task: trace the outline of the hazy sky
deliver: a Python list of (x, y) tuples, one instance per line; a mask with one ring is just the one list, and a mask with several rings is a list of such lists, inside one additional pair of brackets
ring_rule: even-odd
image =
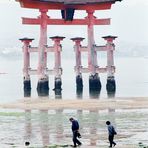
[[(102, 36), (111, 34), (112, 35), (118, 35), (118, 43), (124, 42), (136, 44), (140, 45), (143, 44), (148, 44), (148, 0), (124, 0), (121, 2), (117, 2), (113, 5), (111, 10), (103, 11), (97, 11), (95, 14), (96, 17), (101, 18), (111, 18), (111, 26), (95, 26), (95, 42), (98, 44), (103, 42)], [(9, 46), (20, 46), (20, 41), (19, 43), (18, 38), (25, 37), (32, 37), (36, 39), (34, 44), (37, 44), (39, 33), (39, 26), (29, 26), (21, 24), (21, 17), (37, 17), (39, 14), (37, 10), (24, 9), (20, 7), (19, 3), (12, 0), (0, 0), (0, 19), (1, 17), (0, 24), (0, 47), (8, 45)], [(48, 35), (51, 36), (55, 35), (59, 35), (67, 37), (65, 43), (70, 42), (69, 38), (78, 36), (87, 37), (87, 31), (86, 26), (69, 26), (65, 27), (61, 26), (48, 26)], [(53, 17), (61, 17), (60, 12), (51, 12), (51, 11), (47, 14)], [(80, 12), (76, 12), (75, 17), (85, 17), (87, 13), (79, 11)]]

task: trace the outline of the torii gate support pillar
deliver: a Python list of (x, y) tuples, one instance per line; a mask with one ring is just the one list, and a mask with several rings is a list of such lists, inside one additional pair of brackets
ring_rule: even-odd
[(81, 70), (82, 65), (81, 60), (81, 41), (85, 40), (83, 39), (85, 38), (77, 37), (75, 38), (71, 38), (71, 40), (75, 42), (74, 48), (76, 57), (76, 63), (75, 67), (76, 77), (76, 88), (77, 92), (82, 92), (83, 90), (83, 82)]
[(45, 72), (45, 71), (47, 67), (47, 52), (45, 52), (45, 51), (47, 44), (47, 22), (48, 18), (47, 14), (48, 10), (46, 9), (40, 9), (41, 14), (40, 17), (40, 37), (38, 49), (39, 58), (38, 65), (38, 76), (39, 78), (37, 86), (37, 91), (39, 96), (45, 96), (49, 94), (49, 87), (48, 76)]
[(88, 67), (90, 72), (89, 81), (89, 90), (90, 92), (97, 91), (97, 92), (101, 90), (101, 84), (100, 80), (99, 75), (96, 71), (97, 66), (98, 68), (97, 61), (97, 54), (95, 50), (94, 32), (94, 22), (95, 18), (93, 14), (94, 12), (94, 10), (87, 10), (88, 15), (87, 18), (89, 22), (88, 27)]
[(24, 45), (23, 46), (24, 60), (23, 73), (24, 79), (24, 83), (23, 81), (24, 85), (24, 92), (26, 95), (26, 92), (29, 96), (31, 89), (31, 84), (29, 72), (30, 64), (30, 56), (29, 49), (30, 43), (35, 39), (25, 38), (20, 38), (22, 39), (18, 39), (22, 41)]
[(61, 62), (61, 53), (62, 47), (60, 43), (65, 37), (57, 36), (53, 36), (55, 37), (50, 37), (54, 42), (54, 46), (55, 60), (55, 64), (54, 68), (55, 76), (54, 88), (53, 91), (54, 89), (56, 94), (57, 93), (61, 91), (62, 90), (61, 85), (62, 87), (62, 81), (61, 77), (62, 73)]
[(104, 36), (106, 37), (102, 37), (107, 41), (106, 48), (107, 46), (107, 80), (106, 89), (109, 95), (110, 94), (115, 93), (116, 89), (116, 85), (114, 76), (115, 70), (114, 62), (114, 58), (113, 54), (115, 49), (115, 43), (114, 45), (113, 40), (114, 40), (118, 37), (114, 36)]

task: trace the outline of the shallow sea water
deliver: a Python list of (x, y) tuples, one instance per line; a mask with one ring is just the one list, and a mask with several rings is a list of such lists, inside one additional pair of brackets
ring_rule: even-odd
[[(119, 57), (115, 59), (116, 71), (115, 75), (116, 85), (116, 92), (115, 97), (147, 97), (148, 95), (148, 90), (147, 92), (148, 84), (148, 65), (148, 59), (146, 58), (124, 58), (126, 57), (119, 58)], [(24, 97), (23, 86), (23, 76), (22, 72), (23, 62), (21, 58), (17, 59), (13, 58), (12, 59), (0, 57), (1, 62), (0, 67), (0, 78), (1, 86), (2, 86), (0, 90), (0, 102), (11, 102), (15, 101)], [(62, 61), (63, 72), (62, 77), (62, 92), (60, 98), (65, 99), (75, 99), (79, 98), (78, 94), (76, 92), (75, 76), (74, 67), (75, 63), (74, 59), (68, 59)], [(101, 93), (92, 98), (100, 99), (104, 98), (108, 98), (108, 96), (106, 90), (106, 79), (107, 75), (105, 74), (100, 74), (100, 78), (102, 86)], [(84, 86), (82, 95), (80, 97), (84, 99), (86, 98), (90, 98), (91, 96), (89, 92), (88, 84), (88, 80), (89, 74), (83, 74), (83, 78)], [(35, 98), (39, 97), (36, 90), (38, 79), (37, 75), (32, 75), (31, 78), (31, 84), (32, 88), (31, 93), (31, 97)], [(49, 79), (49, 99), (55, 99), (56, 97), (54, 91), (52, 90), (54, 87), (54, 76), (50, 74)], [(31, 66), (32, 68), (36, 68), (37, 64), (37, 60), (35, 59), (31, 61)], [(100, 60), (100, 64), (103, 68), (106, 64), (106, 59), (104, 58)], [(49, 68), (51, 69), (53, 65), (53, 59), (52, 61), (51, 59), (52, 63), (49, 64)], [(84, 66), (87, 66), (87, 61), (88, 60), (84, 59)]]
[(18, 112), (13, 111), (9, 112), (9, 110), (0, 113), (0, 142), (1, 140), (0, 146), (6, 148), (10, 148), (14, 146), (19, 147), (23, 146), (26, 140), (30, 142), (31, 146), (38, 147), (44, 147), (48, 145), (72, 145), (72, 140), (71, 125), (68, 119), (71, 117), (78, 119), (80, 126), (80, 131), (82, 135), (81, 142), (82, 140), (83, 145), (90, 146), (88, 145), (99, 147), (108, 147), (107, 134), (107, 129), (105, 124), (106, 120), (110, 120), (116, 128), (118, 134), (115, 138), (115, 140), (119, 146), (129, 145), (129, 144), (136, 148), (139, 142), (144, 142), (142, 143), (148, 144), (147, 138), (143, 138), (148, 134), (148, 110), (115, 110), (110, 110), (95, 111), (83, 110), (39, 110), (33, 111), (29, 110)]

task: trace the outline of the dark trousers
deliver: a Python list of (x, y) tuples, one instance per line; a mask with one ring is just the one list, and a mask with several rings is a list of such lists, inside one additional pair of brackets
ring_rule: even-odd
[(81, 143), (77, 138), (77, 131), (73, 131), (73, 142), (75, 147), (77, 145), (75, 144), (81, 145)]
[(114, 139), (114, 135), (109, 135), (108, 139), (110, 143), (110, 147), (112, 147), (112, 144), (116, 145), (117, 144), (113, 141)]

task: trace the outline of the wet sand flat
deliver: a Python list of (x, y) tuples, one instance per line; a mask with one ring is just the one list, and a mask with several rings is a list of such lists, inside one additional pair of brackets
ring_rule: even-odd
[(49, 109), (47, 110), (54, 109), (73, 109), (90, 110), (94, 110), (99, 109), (97, 110), (112, 109), (147, 109), (148, 107), (148, 98), (139, 97), (137, 98), (122, 98), (104, 99), (98, 99), (100, 100), (92, 99), (75, 100), (73, 99), (57, 100), (43, 99), (27, 98), (18, 100), (15, 102), (10, 103), (0, 104), (0, 108), (13, 109)]

